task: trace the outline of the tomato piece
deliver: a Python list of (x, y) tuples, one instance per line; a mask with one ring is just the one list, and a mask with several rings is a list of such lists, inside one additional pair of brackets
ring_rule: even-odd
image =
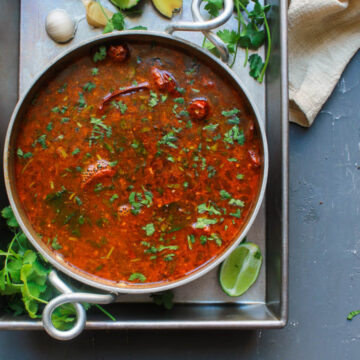
[(118, 62), (122, 62), (126, 60), (128, 58), (129, 54), (129, 50), (126, 44), (122, 44), (120, 45), (114, 45), (110, 46), (107, 52), (107, 54), (113, 61)]
[(82, 188), (84, 188), (95, 180), (99, 180), (100, 178), (113, 176), (115, 174), (115, 170), (111, 167), (108, 161), (101, 159), (102, 160), (98, 160), (96, 164), (93, 164), (89, 165), (87, 169), (81, 173), (82, 179), (81, 189)]
[(178, 93), (177, 89), (178, 85), (174, 76), (169, 72), (165, 70), (161, 70), (155, 67), (152, 67), (151, 72), (154, 81), (156, 86), (159, 90), (166, 91), (172, 94)]
[(192, 119), (199, 120), (204, 119), (208, 114), (210, 110), (210, 107), (207, 99), (205, 98), (199, 98), (192, 100), (192, 101), (188, 107), (188, 111)]

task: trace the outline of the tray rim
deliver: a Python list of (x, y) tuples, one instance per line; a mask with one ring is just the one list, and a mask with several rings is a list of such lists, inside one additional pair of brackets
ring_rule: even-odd
[[(94, 320), (87, 320), (85, 329), (91, 330), (152, 329), (175, 329), (179, 330), (184, 329), (250, 329), (273, 328), (281, 328), (286, 325), (288, 318), (288, 126), (288, 72), (287, 49), (287, 16), (288, 0), (279, 0), (280, 52), (280, 70), (281, 74), (280, 79), (280, 90), (281, 136), (281, 149), (282, 153), (281, 164), (281, 172), (282, 187), (281, 191), (282, 199), (282, 211), (281, 218), (282, 222), (281, 255), (281, 277), (280, 306), (279, 316), (276, 316), (271, 303), (247, 305), (249, 307), (262, 307), (269, 315), (269, 319), (239, 320), (186, 320), (182, 321), (176, 320), (167, 320), (147, 321), (135, 320), (131, 321), (125, 320), (112, 321)], [(44, 330), (42, 322), (38, 320), (24, 320), (24, 318), (20, 318), (16, 320), (6, 316), (0, 316), (0, 330)]]

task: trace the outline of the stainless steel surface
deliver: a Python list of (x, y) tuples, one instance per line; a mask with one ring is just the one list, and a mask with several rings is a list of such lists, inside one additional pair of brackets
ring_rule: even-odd
[[(273, 49), (266, 87), (260, 86), (247, 75), (248, 70), (242, 67), (244, 56), (240, 51), (234, 67), (256, 101), (262, 115), (266, 114), (270, 156), (270, 174), (266, 200), (271, 206), (263, 207), (253, 227), (249, 233), (248, 239), (259, 244), (264, 254), (271, 253), (271, 259), (267, 256), (258, 281), (252, 289), (239, 299), (228, 299), (218, 288), (216, 270), (196, 281), (175, 291), (176, 307), (170, 312), (160, 312), (153, 304), (143, 303), (150, 301), (148, 296), (125, 296), (118, 300), (132, 303), (111, 307), (111, 312), (118, 318), (116, 322), (105, 321), (94, 314), (91, 314), (86, 327), (91, 329), (112, 328), (230, 328), (282, 327), (285, 323), (287, 311), (287, 104), (286, 27), (287, 2), (283, 0), (271, 2), (274, 6), (271, 14), (270, 25), (274, 41)], [(22, 0), (21, 21), (20, 92), (24, 91), (33, 77), (57, 54), (66, 47), (53, 44), (38, 26), (50, 9), (57, 7), (62, 7), (72, 11), (76, 16), (83, 12), (81, 3), (66, 0), (40, 1)], [(153, 11), (150, 3), (145, 2), (143, 17), (127, 20), (128, 27), (144, 24), (151, 29), (163, 30), (168, 22)], [(38, 321), (31, 321), (26, 318), (15, 319), (4, 315), (0, 320), (0, 329), (42, 329), (42, 324)], [(100, 32), (98, 30), (90, 29), (85, 22), (81, 22), (73, 44)], [(190, 19), (190, 9), (185, 1), (183, 14), (177, 15), (174, 20)], [(200, 44), (203, 38), (197, 34), (184, 34), (185, 38)], [(232, 17), (226, 27), (235, 28), (236, 22)], [(267, 217), (265, 233), (265, 209)], [(265, 107), (265, 89), (267, 102)]]
[(233, 0), (224, 0), (224, 7), (223, 11), (220, 16), (216, 17), (216, 18), (205, 21), (201, 15), (200, 11), (200, 7), (203, 0), (193, 0), (191, 8), (193, 18), (195, 22), (185, 22), (173, 23), (166, 27), (165, 32), (172, 34), (176, 31), (201, 31), (214, 45), (218, 50), (220, 54), (221, 60), (227, 63), (229, 59), (229, 53), (228, 49), (226, 45), (216, 34), (211, 31), (211, 29), (216, 28), (222, 25), (228, 21), (233, 14), (234, 4)]
[[(108, 304), (114, 301), (117, 298), (111, 294), (98, 294), (73, 292), (69, 286), (58, 277), (57, 273), (54, 270), (49, 273), (49, 279), (52, 285), (59, 291), (63, 293), (63, 294), (56, 297), (49, 302), (45, 307), (42, 314), (42, 320), (45, 331), (51, 336), (59, 340), (69, 340), (78, 336), (83, 330), (86, 324), (86, 311), (81, 303), (102, 304)], [(55, 309), (60, 306), (71, 302), (76, 312), (76, 320), (74, 326), (70, 329), (65, 331), (61, 331), (55, 328), (52, 321), (52, 314)]]

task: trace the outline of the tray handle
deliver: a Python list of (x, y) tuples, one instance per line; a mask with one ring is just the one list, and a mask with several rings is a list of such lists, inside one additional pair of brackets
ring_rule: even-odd
[(224, 9), (222, 13), (217, 17), (206, 21), (202, 18), (200, 11), (200, 7), (203, 0), (193, 0), (192, 5), (192, 13), (194, 22), (178, 22), (170, 25), (166, 27), (165, 32), (172, 34), (176, 31), (201, 31), (208, 40), (212, 42), (219, 52), (222, 60), (227, 63), (229, 59), (229, 52), (227, 47), (225, 43), (214, 33), (210, 30), (218, 27), (222, 25), (228, 21), (231, 16), (233, 12), (234, 6), (233, 0), (224, 0)]
[[(45, 307), (42, 314), (42, 319), (43, 325), (47, 333), (54, 338), (60, 340), (69, 340), (74, 338), (80, 334), (85, 327), (86, 321), (86, 311), (81, 303), (88, 302), (86, 303), (107, 304), (112, 302), (115, 300), (116, 296), (112, 294), (108, 294), (104, 295), (100, 294), (84, 293), (74, 293), (69, 286), (64, 283), (58, 276), (56, 272), (52, 270), (49, 275), (49, 280), (54, 287), (62, 294), (51, 300)], [(69, 330), (63, 331), (56, 329), (52, 322), (52, 314), (55, 309), (60, 306), (67, 303), (72, 303), (76, 312), (76, 321), (74, 326)]]

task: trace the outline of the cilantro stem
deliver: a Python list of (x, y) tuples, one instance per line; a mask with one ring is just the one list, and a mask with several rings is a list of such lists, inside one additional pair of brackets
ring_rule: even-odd
[(8, 248), (8, 252), (5, 258), (4, 264), (4, 268), (6, 272), (6, 276), (7, 280), (9, 283), (11, 282), (9, 276), (7, 268), (8, 257), (9, 257), (11, 249), (13, 245), (13, 244), (19, 235), (21, 233), (16, 233), (9, 245)]
[(206, 39), (207, 39), (205, 35), (204, 37), (202, 45), (202, 49), (203, 48), (205, 47)]
[(100, 0), (97, 0), (98, 3), (103, 14), (109, 23), (110, 19), (107, 15), (103, 7), (100, 2)]
[(95, 304), (96, 307), (107, 316), (113, 321), (116, 321), (116, 318), (112, 315), (106, 310), (101, 306), (97, 304)]
[(264, 22), (266, 30), (268, 42), (267, 53), (265, 63), (259, 78), (259, 83), (262, 83), (269, 61), (271, 50), (271, 36), (269, 27), (265, 13), (263, 13)]
[(240, 36), (241, 26), (243, 23), (244, 25), (244, 20), (242, 15), (240, 11), (239, 5), (239, 1), (235, 1), (235, 5), (238, 17), (238, 26), (237, 30), (238, 38), (236, 42), (236, 49), (234, 57), (232, 62), (230, 66), (230, 68), (232, 68), (236, 60), (237, 55), (238, 51), (238, 45)]
[(245, 52), (245, 56), (244, 67), (246, 67), (248, 60), (248, 48), (246, 48)]

